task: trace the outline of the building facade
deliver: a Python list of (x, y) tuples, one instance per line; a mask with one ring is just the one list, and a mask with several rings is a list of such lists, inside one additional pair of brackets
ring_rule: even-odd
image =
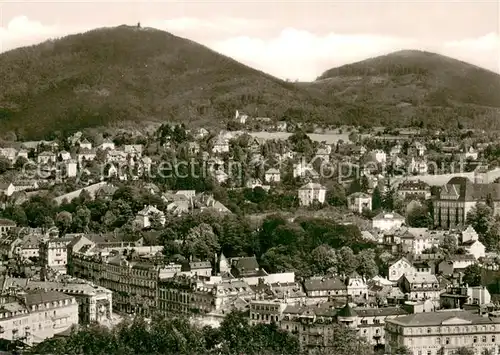
[(494, 354), (498, 354), (498, 347), (500, 343), (500, 318), (496, 316), (483, 317), (466, 311), (444, 311), (440, 312), (423, 313), (387, 320), (385, 329), (386, 335), (386, 352), (389, 353), (396, 348), (403, 346), (408, 347), (413, 355), (452, 355), (460, 348), (464, 347), (472, 350), (474, 354), (480, 355), (486, 349)]
[(74, 297), (69, 296), (62, 293), (50, 291), (34, 291), (29, 293), (20, 293), (1, 296), (1, 301), (3, 306), (0, 312), (0, 338), (10, 340), (21, 340), (29, 344), (38, 343), (57, 334), (67, 330), (78, 323), (78, 305)]
[(308, 183), (300, 188), (298, 191), (298, 196), (300, 205), (305, 206), (309, 206), (316, 202), (321, 203), (321, 204), (325, 202), (326, 194), (326, 188), (318, 183)]
[(40, 260), (42, 266), (48, 268), (53, 269), (61, 273), (66, 273), (67, 257), (67, 247), (71, 242), (74, 239), (69, 237), (67, 238), (58, 238), (45, 241), (40, 244), (39, 254)]
[(352, 194), (348, 196), (348, 208), (352, 211), (357, 213), (361, 213), (365, 210), (371, 211), (372, 209), (372, 199), (371, 195), (365, 193), (359, 192)]
[(439, 196), (434, 202), (434, 222), (435, 226), (447, 229), (452, 228), (464, 227), (466, 222), (466, 218), (469, 211), (475, 206), (477, 202), (483, 202), (490, 201), (495, 215), (500, 214), (500, 183), (494, 183), (490, 184), (482, 183), (475, 183), (464, 177), (454, 177), (448, 181), (448, 183), (442, 187)]

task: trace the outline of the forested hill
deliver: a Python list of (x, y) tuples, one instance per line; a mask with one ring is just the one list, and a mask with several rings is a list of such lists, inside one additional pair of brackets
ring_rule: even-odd
[(453, 125), (493, 128), (499, 125), (500, 75), (457, 60), (426, 52), (402, 51), (329, 70), (312, 83), (289, 83), (249, 67), (194, 42), (159, 30), (126, 26), (99, 29), (6, 52), (0, 55), (0, 76), (3, 80), (0, 95), (0, 130), (15, 134), (18, 140), (49, 138), (58, 132), (69, 133), (89, 127), (114, 125), (124, 122), (135, 122), (143, 126), (149, 122), (170, 121), (220, 128), (233, 116), (236, 109), (244, 111), (250, 115), (324, 124), (347, 124), (371, 126), (387, 125), (392, 126), (424, 125), (446, 128)]
[(16, 49), (0, 55), (0, 76), (2, 80), (2, 89), (0, 93), (0, 128), (4, 131), (13, 130), (22, 138), (40, 138), (55, 131), (73, 131), (87, 127), (107, 125), (122, 121), (175, 120), (187, 123), (198, 121), (214, 127), (221, 124), (221, 118), (233, 117), (236, 109), (242, 110), (263, 116), (281, 116), (290, 105), (326, 111), (324, 102), (314, 97), (306, 90), (251, 68), (189, 40), (155, 29), (121, 26), (112, 28), (104, 28), (45, 42), (34, 46)]
[(372, 117), (374, 123), (385, 123), (395, 126), (402, 126), (412, 124), (423, 124), (443, 128), (454, 128), (458, 125), (483, 128), (500, 127), (500, 75), (490, 71), (452, 58), (429, 52), (412, 50), (404, 50), (331, 69), (322, 74), (315, 82), (305, 85), (335, 98), (346, 105), (350, 103), (359, 110), (365, 111), (364, 117)]

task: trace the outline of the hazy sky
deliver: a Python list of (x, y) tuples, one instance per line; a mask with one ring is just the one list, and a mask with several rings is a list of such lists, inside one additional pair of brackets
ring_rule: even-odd
[(305, 80), (312, 80), (329, 68), (402, 49), (424, 49), (455, 57), (500, 73), (500, 1), (384, 1), (202, 1), (99, 1), (16, 1), (0, 0), (0, 51), (36, 43), (46, 39), (84, 31), (92, 28), (125, 24), (135, 25), (139, 20), (142, 25), (169, 31), (176, 35), (194, 40), (244, 63), (282, 78)]

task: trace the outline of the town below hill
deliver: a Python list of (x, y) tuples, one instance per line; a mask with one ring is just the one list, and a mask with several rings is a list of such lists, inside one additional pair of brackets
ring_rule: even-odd
[(494, 354), (500, 343), (499, 289), (500, 269), (500, 148), (493, 133), (479, 130), (456, 129), (451, 131), (342, 126), (329, 141), (306, 125), (284, 121), (268, 137), (251, 133), (253, 118), (238, 111), (225, 131), (211, 131), (164, 123), (148, 134), (83, 131), (49, 141), (5, 142), (0, 151), (1, 204), (0, 241), (3, 313), (0, 322), (0, 338), (5, 339), (5, 347), (38, 354), (103, 354), (133, 353), (302, 354), (313, 352), (332, 354), (443, 354), (470, 354), (479, 347), (483, 354)]

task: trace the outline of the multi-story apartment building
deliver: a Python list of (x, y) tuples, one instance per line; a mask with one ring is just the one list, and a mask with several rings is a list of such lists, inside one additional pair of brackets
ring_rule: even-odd
[(334, 333), (336, 325), (341, 324), (358, 330), (359, 335), (365, 337), (368, 342), (373, 345), (385, 344), (384, 326), (386, 321), (393, 318), (406, 316), (407, 312), (398, 307), (372, 308), (352, 308), (348, 303), (342, 309), (336, 309), (332, 303), (328, 302), (308, 306), (302, 305), (286, 305), (274, 303), (263, 303), (256, 301), (251, 304), (250, 321), (254, 323), (271, 323), (271, 316), (282, 329), (296, 333), (302, 346), (306, 348), (317, 347), (328, 347)]
[(472, 182), (467, 177), (455, 177), (449, 180), (447, 184), (443, 186), (438, 197), (434, 202), (434, 225), (446, 229), (464, 226), (468, 212), (475, 206), (477, 202), (481, 202), (485, 203), (488, 199), (492, 202), (495, 215), (500, 214), (500, 183), (494, 183), (489, 184)]
[(359, 335), (365, 338), (370, 343), (373, 345), (377, 345), (384, 344), (386, 340), (384, 331), (385, 323), (388, 319), (392, 319), (397, 317), (406, 316), (407, 312), (401, 308), (397, 307), (385, 307), (381, 308), (357, 308), (352, 310), (356, 317), (352, 326), (359, 330)]
[(57, 238), (48, 240), (40, 243), (39, 253), (41, 265), (48, 268), (53, 269), (61, 273), (66, 273), (67, 257), (67, 247), (73, 239), (72, 237), (66, 237), (62, 238)]
[(38, 281), (21, 278), (5, 278), (3, 282), (2, 289), (6, 291), (13, 288), (31, 292), (38, 290), (42, 290), (62, 293), (75, 298), (78, 304), (78, 309), (79, 323), (84, 324), (88, 324), (96, 322), (101, 323), (105, 322), (111, 318), (112, 308), (112, 291), (106, 289), (92, 284), (83, 280), (76, 279), (66, 280), (64, 282)]
[(414, 198), (421, 199), (428, 199), (431, 197), (431, 193), (430, 186), (424, 182), (420, 180), (406, 180), (401, 183), (398, 187), (398, 194), (401, 198), (406, 199)]
[(388, 320), (385, 327), (386, 337), (386, 352), (389, 353), (396, 348), (404, 346), (410, 349), (412, 355), (452, 355), (460, 348), (469, 348), (474, 354), (481, 355), (485, 348), (493, 354), (498, 354), (498, 348), (500, 344), (500, 319), (498, 314), (491, 314), (488, 318), (466, 311), (441, 311), (443, 312), (420, 313)]
[(29, 344), (37, 343), (67, 330), (78, 323), (78, 305), (75, 298), (59, 292), (49, 291), (34, 291), (27, 293), (13, 293), (9, 295), (0, 296), (0, 301), (2, 305), (0, 312), (0, 338), (11, 340), (17, 339)]
[(78, 254), (72, 255), (71, 262), (71, 267), (68, 268), (69, 273), (73, 276), (93, 281), (98, 285), (113, 291), (114, 307), (119, 311), (131, 313), (137, 313), (149, 315), (151, 310), (156, 307), (156, 297), (157, 283), (164, 269), (162, 265), (157, 265), (144, 261), (131, 259), (117, 253), (112, 253), (108, 255), (101, 254), (93, 255)]
[(427, 273), (417, 273), (415, 274), (404, 275), (400, 281), (400, 286), (404, 292), (409, 295), (410, 300), (425, 300), (429, 299), (433, 301), (439, 301), (440, 295), (444, 291), (435, 275)]
[(337, 322), (336, 317), (337, 311), (331, 303), (326, 302), (311, 306), (297, 305), (288, 305), (283, 311), (280, 321), (280, 328), (290, 332), (294, 332), (297, 336), (301, 345), (304, 349), (317, 348), (323, 348), (328, 346), (334, 334), (335, 326)]
[(368, 287), (364, 279), (359, 275), (357, 273), (353, 273), (352, 275), (345, 280), (345, 282), (347, 289), (347, 293), (351, 300), (364, 300), (368, 299)]
[(281, 301), (282, 300), (254, 300), (250, 302), (250, 324), (254, 325), (259, 324), (269, 324), (274, 323), (278, 324), (282, 317), (283, 312), (286, 308), (287, 304)]
[(301, 206), (307, 206), (312, 205), (315, 201), (321, 204), (325, 202), (326, 194), (326, 188), (320, 184), (312, 182), (302, 186), (298, 191), (298, 198)]
[(255, 297), (255, 293), (251, 287), (244, 281), (235, 279), (227, 280), (223, 280), (219, 277), (212, 277), (208, 280), (204, 281), (195, 276), (191, 277), (185, 275), (181, 275), (170, 279), (160, 281), (158, 285), (158, 311), (161, 313), (169, 312), (189, 314), (207, 314), (218, 310), (234, 303), (236, 299), (246, 300), (250, 300)]

